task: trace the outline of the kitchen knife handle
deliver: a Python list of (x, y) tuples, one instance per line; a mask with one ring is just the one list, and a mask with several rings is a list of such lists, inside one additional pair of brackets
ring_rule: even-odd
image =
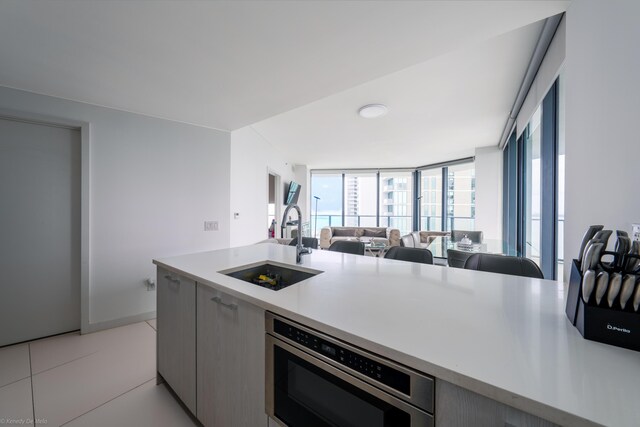
[[(620, 256), (617, 252), (609, 251), (604, 251), (600, 253), (600, 260), (598, 260), (598, 264), (602, 266), (603, 269), (609, 273), (613, 273), (617, 271), (616, 267), (618, 263)], [(611, 262), (602, 262), (602, 258), (607, 255), (611, 255), (613, 258)]]

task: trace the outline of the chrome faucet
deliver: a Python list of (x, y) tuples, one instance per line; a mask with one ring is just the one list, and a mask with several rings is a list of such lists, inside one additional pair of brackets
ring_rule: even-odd
[(301, 265), (302, 261), (302, 255), (310, 254), (312, 252), (311, 248), (304, 248), (302, 241), (302, 214), (300, 209), (297, 204), (292, 203), (287, 206), (284, 212), (282, 221), (281, 225), (281, 229), (285, 228), (287, 220), (287, 216), (289, 212), (292, 208), (296, 210), (298, 215), (297, 234), (296, 257), (296, 263)]

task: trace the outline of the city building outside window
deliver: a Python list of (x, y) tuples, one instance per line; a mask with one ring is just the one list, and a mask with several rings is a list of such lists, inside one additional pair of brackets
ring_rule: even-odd
[[(371, 227), (397, 228), (403, 235), (415, 230), (438, 231), (456, 229), (475, 230), (475, 170), (473, 161), (464, 163), (416, 171), (411, 170), (349, 171), (340, 172), (324, 171), (311, 171), (311, 227), (317, 234), (322, 227), (330, 226)], [(415, 179), (419, 180), (420, 191), (417, 195), (413, 184)], [(318, 197), (316, 223), (316, 201), (314, 197)]]

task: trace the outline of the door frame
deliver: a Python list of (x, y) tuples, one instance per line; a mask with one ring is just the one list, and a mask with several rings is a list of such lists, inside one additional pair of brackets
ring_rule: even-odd
[(278, 238), (278, 231), (280, 228), (282, 206), (283, 194), (283, 190), (281, 182), (281, 178), (280, 174), (273, 169), (267, 166), (266, 185), (267, 203), (265, 207), (267, 214), (265, 217), (268, 216), (268, 209), (269, 179), (269, 175), (274, 175), (274, 194), (275, 212), (274, 214), (276, 221), (275, 237)]
[(81, 333), (91, 332), (90, 325), (90, 275), (91, 269), (90, 246), (90, 178), (91, 126), (90, 122), (76, 120), (15, 110), (0, 108), (0, 118), (29, 123), (51, 126), (63, 127), (80, 131), (81, 168), (80, 181), (81, 190), (80, 195), (80, 291), (80, 329)]

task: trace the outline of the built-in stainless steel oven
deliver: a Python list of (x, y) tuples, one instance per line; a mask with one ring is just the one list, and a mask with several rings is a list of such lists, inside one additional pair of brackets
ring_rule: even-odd
[(282, 317), (266, 313), (266, 406), (269, 416), (284, 426), (293, 427), (424, 427), (434, 426), (434, 379), (430, 377)]

